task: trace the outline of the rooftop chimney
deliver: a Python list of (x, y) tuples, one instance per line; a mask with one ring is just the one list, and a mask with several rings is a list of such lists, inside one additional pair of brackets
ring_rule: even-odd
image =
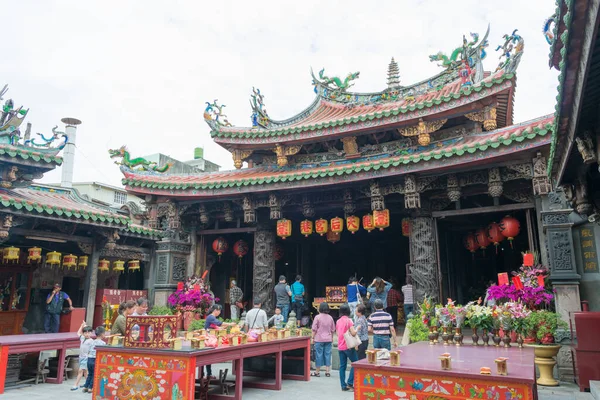
[(60, 120), (66, 125), (65, 132), (67, 137), (67, 141), (63, 151), (63, 159), (62, 170), (61, 185), (62, 187), (71, 188), (73, 181), (73, 175), (75, 154), (76, 138), (77, 125), (81, 124), (80, 120), (73, 118), (64, 118)]

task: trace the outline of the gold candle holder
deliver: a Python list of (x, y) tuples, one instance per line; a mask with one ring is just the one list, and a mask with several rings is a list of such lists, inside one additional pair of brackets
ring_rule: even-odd
[(194, 333), (193, 331), (192, 331), (185, 332), (185, 336), (184, 334), (185, 340), (190, 340), (194, 337)]
[(267, 342), (269, 341), (269, 337), (267, 333), (265, 332), (264, 332), (260, 334), (260, 341), (263, 342)]
[(279, 340), (284, 338), (284, 334), (283, 330), (277, 330), (276, 333), (276, 338)]
[(205, 340), (202, 338), (192, 338), (191, 340), (191, 344), (192, 348), (197, 349), (204, 349), (205, 347)]
[(171, 348), (174, 350), (181, 350), (182, 348), (182, 342), (181, 338), (173, 338), (175, 339), (170, 339)]
[(400, 355), (402, 351), (400, 350), (396, 350), (394, 351), (390, 351), (390, 365), (393, 366), (400, 366)]
[(504, 376), (508, 375), (507, 362), (508, 358), (502, 357), (495, 359), (495, 362), (497, 367), (497, 371), (498, 375), (500, 375)]
[(374, 349), (375, 350), (368, 350), (366, 351), (367, 359), (368, 363), (375, 364), (377, 360), (377, 354), (378, 350)]
[(230, 344), (233, 346), (239, 346), (241, 343), (241, 336), (236, 335), (231, 337)]
[(288, 338), (292, 335), (291, 334), (289, 329), (284, 329), (283, 332), (283, 336), (284, 338)]
[(439, 358), (441, 362), (441, 369), (444, 370), (451, 370), (451, 355), (448, 353), (443, 353)]

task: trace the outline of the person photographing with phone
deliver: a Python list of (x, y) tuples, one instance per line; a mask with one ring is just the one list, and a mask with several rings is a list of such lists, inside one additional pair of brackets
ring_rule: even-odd
[(73, 311), (73, 305), (69, 296), (65, 293), (61, 291), (61, 286), (59, 283), (55, 283), (53, 290), (48, 296), (46, 302), (46, 308), (44, 320), (44, 327), (45, 333), (58, 333), (60, 324), (60, 316), (63, 310), (63, 306), (65, 299), (69, 304), (69, 310)]

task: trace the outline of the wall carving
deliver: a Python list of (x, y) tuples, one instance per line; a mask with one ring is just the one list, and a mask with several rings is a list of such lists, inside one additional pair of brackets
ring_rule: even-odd
[(457, 176), (455, 174), (451, 174), (447, 176), (447, 191), (448, 199), (452, 202), (456, 202), (460, 200), (461, 196), (461, 190)]
[(176, 282), (183, 281), (186, 279), (187, 264), (187, 260), (185, 257), (181, 257), (175, 256), (173, 259), (172, 276), (172, 280)]
[(256, 222), (256, 213), (252, 197), (250, 196), (244, 196), (242, 206), (243, 211), (244, 215), (244, 222), (247, 223), (252, 223)]
[(552, 190), (552, 185), (548, 176), (547, 177), (546, 168), (547, 164), (545, 158), (540, 154), (542, 153), (537, 153), (537, 156), (533, 160), (533, 179), (532, 177), (533, 192), (535, 196), (545, 195), (549, 194)]
[(157, 251), (167, 251), (183, 253), (189, 253), (191, 248), (189, 244), (167, 241), (165, 242), (157, 242)]
[(568, 232), (562, 230), (560, 231), (551, 231), (549, 234), (549, 245), (551, 260), (551, 269), (554, 271), (573, 271), (572, 258), (572, 251), (571, 244)]
[(503, 191), (503, 183), (499, 168), (492, 168), (488, 170), (488, 192), (490, 196), (494, 198), (498, 198), (502, 195)]
[(435, 227), (435, 222), (433, 218), (427, 217), (418, 217), (411, 220), (410, 242), (412, 259), (408, 267), (411, 276), (414, 289), (415, 302), (420, 302), (427, 295), (432, 297), (434, 302), (439, 302), (439, 297), (437, 257), (437, 250), (434, 231)]
[(168, 256), (166, 255), (159, 255), (158, 257), (156, 277), (156, 283), (159, 284), (166, 284), (168, 279)]
[(378, 181), (371, 181), (370, 186), (371, 204), (371, 208), (373, 211), (377, 210), (381, 210), (385, 209), (385, 201), (380, 189)]

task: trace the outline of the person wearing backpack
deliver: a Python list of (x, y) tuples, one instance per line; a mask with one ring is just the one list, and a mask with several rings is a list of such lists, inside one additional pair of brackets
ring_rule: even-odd
[(300, 328), (301, 324), (304, 305), (304, 301), (305, 289), (304, 285), (301, 283), (302, 279), (301, 275), (297, 275), (296, 280), (290, 287), (291, 291), (292, 309), (296, 314), (298, 328)]
[(48, 296), (46, 302), (46, 309), (44, 319), (44, 327), (45, 333), (59, 333), (60, 317), (63, 309), (63, 305), (65, 300), (69, 303), (69, 310), (73, 311), (73, 305), (69, 296), (65, 293), (61, 291), (61, 286), (59, 283), (55, 283), (53, 290)]

